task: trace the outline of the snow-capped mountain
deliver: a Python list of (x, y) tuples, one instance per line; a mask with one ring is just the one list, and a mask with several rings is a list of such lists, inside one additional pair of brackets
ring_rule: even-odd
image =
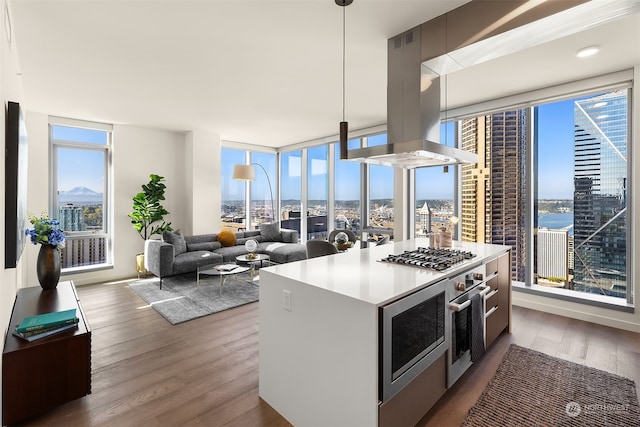
[(59, 204), (65, 204), (69, 203), (78, 204), (93, 204), (102, 202), (103, 195), (88, 188), (83, 186), (79, 186), (67, 191), (59, 191), (58, 198)]

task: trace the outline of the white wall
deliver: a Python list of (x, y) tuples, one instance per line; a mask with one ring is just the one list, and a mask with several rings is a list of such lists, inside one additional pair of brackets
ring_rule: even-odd
[[(19, 102), (24, 109), (21, 77), (19, 73), (19, 68), (15, 43), (10, 43), (3, 24), (0, 36), (0, 97), (4, 109), (0, 115), (0, 144), (3, 148), (2, 153), (4, 153), (5, 143), (5, 126), (7, 102), (12, 101)], [(25, 280), (24, 274), (25, 268), (24, 255), (19, 261), (16, 269), (4, 269), (5, 248), (3, 238), (0, 247), (0, 262), (2, 266), (0, 273), (0, 326), (2, 347), (4, 348), (5, 335), (8, 329), (8, 324), (18, 287), (22, 286)], [(1, 154), (0, 159), (1, 170), (0, 177), (0, 225), (4, 237), (5, 205), (5, 156)], [(1, 1), (2, 21), (6, 26), (6, 18), (4, 14), (6, 1)], [(13, 33), (10, 37), (13, 41)], [(0, 358), (0, 370), (2, 362)], [(2, 397), (0, 392), (0, 403)]]
[(185, 234), (206, 234), (220, 231), (221, 220), (220, 216), (221, 208), (221, 140), (220, 135), (202, 131), (193, 131), (186, 134), (185, 169), (185, 192), (187, 196), (189, 206), (195, 206), (187, 220), (183, 229)]
[(132, 197), (142, 190), (141, 185), (148, 183), (150, 174), (156, 174), (164, 177), (166, 188), (164, 206), (170, 214), (166, 217), (174, 228), (180, 228), (190, 208), (186, 203), (184, 188), (185, 183), (183, 174), (185, 141), (184, 134), (122, 125), (114, 125), (113, 138), (113, 208), (114, 240), (114, 267), (112, 271), (105, 271), (100, 274), (90, 273), (84, 274), (82, 282), (93, 283), (110, 279), (115, 279), (134, 276), (136, 272), (135, 267), (135, 255), (144, 251), (144, 242), (132, 226), (128, 214), (132, 209)]

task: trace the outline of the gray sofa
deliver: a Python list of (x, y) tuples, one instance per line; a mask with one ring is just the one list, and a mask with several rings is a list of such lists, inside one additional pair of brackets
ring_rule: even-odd
[(218, 233), (188, 236), (183, 236), (178, 233), (167, 232), (163, 233), (163, 241), (149, 241), (145, 249), (145, 263), (148, 270), (160, 279), (160, 288), (164, 277), (192, 272), (204, 265), (219, 263), (235, 263), (236, 256), (246, 254), (245, 244), (247, 240), (252, 239), (259, 243), (256, 252), (269, 255), (272, 262), (283, 263), (306, 259), (306, 247), (298, 242), (298, 234), (296, 230), (273, 228), (266, 224), (262, 230), (254, 230), (234, 233), (236, 238), (235, 245), (225, 246), (218, 240)]

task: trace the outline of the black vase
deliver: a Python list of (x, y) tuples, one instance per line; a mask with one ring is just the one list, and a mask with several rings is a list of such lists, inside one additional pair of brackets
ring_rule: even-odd
[(44, 290), (52, 289), (56, 288), (59, 280), (61, 268), (61, 257), (60, 250), (55, 246), (47, 244), (42, 244), (38, 254), (37, 263), (37, 275), (39, 283)]

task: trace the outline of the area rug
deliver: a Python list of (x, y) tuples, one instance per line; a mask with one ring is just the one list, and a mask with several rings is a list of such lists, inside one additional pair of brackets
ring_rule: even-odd
[(196, 273), (164, 277), (162, 289), (159, 288), (159, 279), (155, 277), (132, 281), (127, 284), (147, 303), (173, 325), (181, 323), (218, 312), (257, 301), (259, 293), (257, 278), (254, 282), (248, 272), (225, 277), (224, 285), (220, 294), (220, 277), (201, 276), (199, 290), (196, 281)]
[(511, 344), (496, 373), (465, 420), (462, 426), (492, 426), (636, 426), (640, 425), (640, 412), (634, 381), (626, 378), (557, 358), (532, 350)]

